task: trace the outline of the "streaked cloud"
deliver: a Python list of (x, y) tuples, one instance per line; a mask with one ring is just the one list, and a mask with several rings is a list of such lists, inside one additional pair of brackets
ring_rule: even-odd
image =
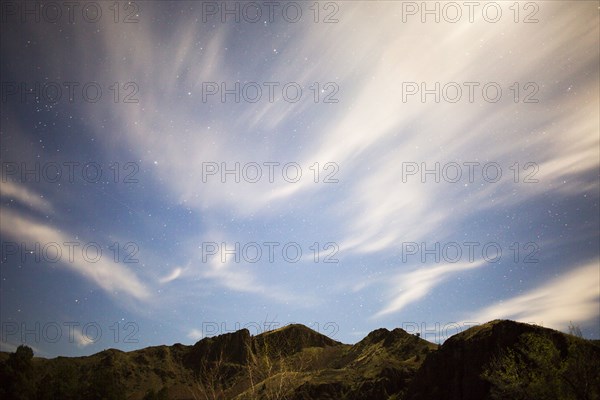
[(596, 259), (584, 265), (578, 266), (521, 295), (501, 301), (495, 304), (475, 312), (473, 316), (469, 316), (470, 320), (479, 321), (487, 321), (495, 319), (511, 319), (523, 322), (536, 324), (561, 330), (566, 330), (570, 322), (577, 324), (583, 324), (593, 318), (598, 316), (598, 309), (600, 302), (600, 260)]
[(375, 314), (374, 318), (381, 317), (393, 313), (397, 313), (404, 309), (408, 305), (424, 298), (437, 286), (441, 284), (452, 275), (465, 271), (481, 267), (486, 262), (482, 261), (473, 262), (449, 264), (444, 264), (433, 267), (423, 267), (406, 274), (401, 274), (389, 280), (389, 290), (391, 299), (387, 303), (387, 305)]
[[(333, 71), (341, 89), (341, 106), (324, 108), (321, 104), (279, 106), (275, 103), (244, 104), (244, 112), (233, 119), (212, 117), (212, 122), (189, 117), (194, 106), (202, 116), (204, 103), (181, 100), (187, 87), (196, 94), (204, 81), (229, 81), (234, 74), (226, 59), (226, 39), (234, 34), (228, 24), (207, 34), (195, 23), (182, 24), (176, 41), (157, 53), (151, 26), (139, 26), (148, 33), (136, 43), (135, 53), (128, 64), (115, 63), (111, 75), (138, 77), (143, 88), (144, 106), (133, 109), (122, 107), (112, 109), (124, 128), (117, 139), (132, 144), (145, 140), (139, 156), (157, 158), (161, 167), (155, 171), (180, 200), (199, 209), (228, 210), (242, 216), (284, 208), (289, 200), (297, 202), (309, 195), (325, 196), (323, 187), (312, 185), (308, 175), (298, 183), (266, 184), (202, 182), (201, 171), (203, 161), (236, 162), (277, 160), (281, 142), (267, 149), (257, 140), (244, 140), (243, 126), (274, 130), (287, 124), (298, 112), (310, 112), (317, 121), (324, 112), (333, 116), (313, 131), (304, 149), (285, 148), (285, 153), (304, 166), (331, 161), (340, 164), (341, 178), (354, 202), (343, 208), (338, 220), (340, 246), (347, 251), (374, 252), (390, 249), (405, 237), (413, 241), (444, 228), (449, 233), (448, 225), (457, 214), (463, 218), (487, 208), (513, 204), (541, 195), (553, 186), (570, 192), (590, 189), (575, 183), (563, 186), (567, 178), (598, 167), (597, 120), (588, 118), (598, 106), (596, 76), (578, 77), (580, 94), (569, 101), (570, 93), (551, 83), (575, 79), (575, 72), (592, 62), (597, 55), (583, 50), (595, 44), (598, 29), (578, 21), (580, 11), (554, 15), (554, 22), (534, 31), (526, 24), (477, 24), (453, 26), (449, 36), (447, 24), (399, 24), (393, 5), (371, 4), (366, 15), (364, 5), (347, 3), (341, 23), (327, 29), (328, 59), (323, 59), (323, 33), (318, 25), (293, 37), (288, 45), (298, 54), (283, 56), (313, 59), (314, 67), (306, 69), (304, 63), (273, 62), (255, 79), (274, 77), (294, 77), (299, 81), (313, 82), (323, 80), (323, 69)], [(473, 161), (469, 158), (499, 162), (506, 169), (516, 161), (538, 163), (540, 184), (524, 187), (507, 179), (497, 184), (483, 184), (469, 190), (469, 198), (456, 186), (401, 182), (400, 162)], [(507, 87), (514, 82), (536, 81), (540, 86), (539, 96), (544, 108), (532, 104), (525, 113), (522, 105), (504, 101), (492, 105), (482, 102), (457, 104), (402, 102), (401, 89), (404, 81), (431, 82), (501, 81), (505, 99), (512, 96)], [(117, 31), (103, 31), (109, 60), (120, 60), (130, 54), (130, 45), (118, 39)], [(535, 59), (515, 65), (509, 54), (535, 54)], [(161, 79), (158, 83), (143, 80), (149, 65)], [(550, 68), (540, 70), (537, 65), (569, 63), (570, 69)], [(563, 6), (548, 3), (543, 10), (549, 15)], [(545, 110), (560, 105), (560, 110), (549, 119)], [(157, 56), (174, 60), (174, 65), (157, 63)], [(554, 38), (541, 50), (540, 39)], [(432, 43), (431, 37), (445, 37), (442, 43)], [(521, 190), (518, 199), (510, 194), (514, 188)], [(229, 131), (238, 131), (241, 136), (224, 135)], [(204, 35), (203, 45), (192, 39)], [(357, 55), (369, 48), (369, 57)], [(481, 201), (494, 194), (494, 202)], [(570, 46), (576, 35), (578, 45)], [(255, 60), (248, 58), (249, 69)]]
[(43, 196), (32, 191), (21, 184), (7, 180), (2, 182), (2, 187), (1, 192), (2, 197), (6, 197), (17, 201), (24, 204), (41, 213), (51, 213), (54, 211), (52, 206)]
[(178, 267), (174, 269), (173, 268), (172, 272), (168, 275), (160, 279), (160, 283), (167, 283), (172, 281), (176, 279), (180, 276), (182, 272), (182, 268)]
[(42, 246), (56, 242), (60, 246), (67, 246), (63, 243), (77, 243), (79, 247), (71, 247), (75, 250), (70, 254), (62, 254), (60, 261), (61, 265), (75, 272), (81, 276), (95, 283), (112, 296), (119, 294), (124, 294), (138, 300), (148, 300), (150, 296), (150, 290), (132, 271), (121, 265), (112, 261), (106, 255), (99, 258), (97, 262), (89, 262), (84, 259), (81, 250), (82, 242), (50, 225), (35, 221), (5, 207), (0, 207), (0, 216), (2, 220), (0, 231), (4, 237), (9, 237), (20, 243), (26, 243), (29, 249), (33, 249), (36, 243)]
[[(116, 76), (135, 76), (143, 90), (143, 108), (118, 107), (111, 110), (123, 127), (115, 139), (129, 146), (143, 140), (139, 156), (158, 159), (156, 174), (177, 199), (200, 211), (224, 212), (244, 218), (254, 214), (269, 217), (305, 199), (329, 196), (324, 186), (313, 186), (309, 174), (297, 183), (222, 183), (219, 178), (203, 183), (201, 172), (205, 161), (230, 162), (268, 161), (281, 158), (282, 153), (305, 166), (331, 161), (339, 164), (344, 192), (329, 201), (337, 202), (336, 214), (325, 215), (335, 228), (331, 232), (343, 252), (376, 254), (394, 249), (403, 241), (416, 241), (429, 237), (452, 237), (462, 221), (479, 212), (516, 205), (557, 189), (569, 194), (585, 192), (591, 188), (572, 178), (598, 167), (597, 120), (589, 118), (598, 107), (596, 75), (575, 76), (598, 56), (589, 50), (597, 40), (597, 30), (590, 21), (581, 22), (583, 9), (561, 14), (561, 4), (547, 4), (543, 9), (557, 21), (534, 30), (525, 24), (475, 24), (458, 27), (441, 24), (400, 24), (390, 5), (373, 4), (366, 15), (362, 4), (346, 4), (342, 23), (327, 29), (328, 58), (323, 58), (323, 33), (318, 25), (292, 37), (287, 46), (295, 52), (281, 54), (298, 62), (272, 62), (253, 79), (260, 81), (289, 77), (308, 82), (323, 81), (323, 70), (333, 71), (340, 88), (340, 106), (324, 108), (322, 104), (299, 105), (247, 104), (234, 120), (216, 110), (207, 122), (197, 93), (204, 81), (232, 81), (233, 69), (227, 62), (226, 39), (234, 34), (228, 24), (209, 33), (190, 21), (179, 28), (185, 40), (176, 40), (157, 53), (151, 26), (138, 27), (148, 32), (136, 43), (135, 56), (126, 64), (116, 62), (110, 73)], [(536, 162), (540, 167), (538, 184), (515, 183), (509, 178), (490, 185), (479, 177), (474, 185), (423, 183), (418, 179), (403, 183), (401, 162), (478, 161), (499, 162), (507, 175), (513, 162)], [(405, 81), (426, 82), (499, 82), (505, 90), (503, 101), (497, 104), (462, 102), (458, 104), (403, 102), (400, 89)], [(417, 282), (413, 289), (394, 295), (394, 301), (378, 313), (379, 317), (399, 310), (424, 296), (451, 273), (470, 267), (453, 265), (435, 268), (399, 278), (399, 283)], [(234, 267), (221, 265), (205, 270), (204, 276), (238, 292), (269, 293), (260, 283), (262, 278)], [(317, 122), (326, 114), (330, 117), (309, 132), (302, 148), (288, 147), (274, 135), (278, 127), (287, 126), (295, 115), (306, 111)], [(513, 82), (540, 84), (540, 105), (513, 104), (508, 88)], [(110, 61), (129, 56), (130, 45), (117, 39), (117, 32), (102, 32)], [(266, 130), (274, 145), (266, 146), (245, 127)], [(576, 81), (579, 94), (573, 98), (567, 87), (553, 84), (558, 81)], [(535, 54), (535, 60), (515, 64), (513, 54)], [(148, 65), (161, 78), (158, 83), (144, 79)], [(159, 56), (174, 60), (174, 66), (157, 62)], [(314, 67), (307, 69), (300, 56), (314, 61)], [(551, 63), (570, 68), (536, 68)], [(184, 100), (189, 87), (196, 101)], [(248, 58), (248, 69), (253, 69), (255, 60)], [(445, 37), (442, 42), (432, 41), (433, 37)], [(191, 39), (203, 36), (202, 44)], [(549, 118), (548, 109), (558, 109)], [(578, 37), (577, 45), (572, 46), (573, 37)]]
[[(562, 301), (580, 310), (568, 319), (594, 317), (593, 280), (590, 265), (580, 266), (583, 254), (553, 256), (557, 251), (588, 248), (597, 242), (596, 216), (583, 215), (597, 202), (599, 157), (598, 16), (590, 2), (543, 2), (537, 24), (515, 24), (509, 12), (500, 22), (421, 23), (418, 15), (410, 22), (402, 23), (401, 2), (341, 1), (338, 24), (314, 24), (310, 17), (300, 23), (200, 23), (202, 2), (145, 3), (138, 24), (70, 24), (66, 25), (22, 24), (22, 32), (6, 40), (8, 77), (29, 83), (56, 80), (105, 83), (105, 101), (58, 104), (47, 109), (31, 104), (8, 104), (2, 138), (6, 160), (63, 161), (73, 156), (107, 162), (133, 160), (140, 168), (137, 186), (77, 183), (68, 185), (2, 182), (1, 236), (23, 242), (67, 241), (76, 231), (108, 238), (107, 242), (135, 242), (141, 261), (135, 266), (112, 263), (109, 256), (92, 267), (82, 259), (60, 265), (93, 283), (114, 299), (98, 313), (122, 313), (123, 298), (144, 304), (134, 311), (158, 322), (145, 332), (198, 327), (198, 319), (241, 320), (248, 315), (277, 314), (289, 319), (342, 318), (362, 333), (423, 308), (429, 309), (435, 292), (446, 292), (452, 279), (464, 276), (465, 292), (490, 299), (510, 298), (469, 315), (484, 320), (500, 317), (535, 318), (560, 326), (565, 320), (568, 309), (556, 305)], [(515, 268), (505, 283), (493, 288), (469, 278), (484, 276), (488, 283), (505, 274), (509, 260), (488, 270), (482, 262), (400, 265), (398, 253), (403, 242), (459, 242), (465, 239), (536, 242), (551, 265), (541, 272)], [(298, 264), (222, 262), (218, 255), (206, 261), (201, 258), (201, 243), (265, 242), (269, 240), (319, 242), (318, 251), (307, 250)], [(284, 102), (279, 93), (275, 102), (202, 102), (202, 83), (299, 82), (310, 101)], [(474, 103), (421, 102), (419, 96), (403, 102), (402, 83), (471, 82), (498, 82), (504, 90), (501, 102), (491, 104), (478, 97)], [(484, 181), (479, 170), (474, 183), (422, 182), (419, 174), (403, 181), (403, 163), (471, 162), (501, 164), (504, 175), (497, 184)], [(279, 161), (274, 184), (263, 178), (259, 183), (222, 181), (220, 172), (204, 181), (205, 163), (228, 166)], [(515, 103), (510, 88), (516, 81), (522, 86), (531, 81), (539, 85), (538, 103)], [(314, 103), (311, 84), (337, 83), (339, 104)], [(136, 82), (138, 103), (112, 102), (112, 83)], [(339, 165), (336, 184), (314, 183), (311, 165)], [(511, 165), (539, 165), (535, 183), (514, 182)], [(302, 166), (302, 178), (294, 184), (281, 179), (281, 165), (292, 161)], [(24, 298), (9, 293), (10, 313), (20, 318)], [(335, 242), (340, 264), (316, 263), (332, 253), (322, 245)], [(536, 288), (527, 278), (538, 273), (538, 281), (551, 268), (553, 279)], [(523, 295), (511, 298), (510, 279), (522, 280)], [(460, 315), (473, 304), (463, 298), (450, 311)], [(73, 228), (55, 222), (68, 211)], [(190, 338), (201, 338), (200, 330), (182, 331)], [(17, 282), (25, 268), (8, 277)], [(443, 309), (425, 317), (439, 319)]]

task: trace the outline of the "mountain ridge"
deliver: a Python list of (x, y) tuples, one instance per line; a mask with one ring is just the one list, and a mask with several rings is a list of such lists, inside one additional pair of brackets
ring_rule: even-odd
[[(341, 343), (298, 323), (253, 335), (246, 329), (204, 338), (191, 345), (179, 344), (153, 346), (127, 352), (116, 349), (107, 349), (87, 357), (60, 357), (49, 359), (34, 357), (21, 347), (14, 353), (0, 353), (0, 398), (73, 399), (77, 398), (136, 399), (293, 399), (402, 399), (411, 400), (432, 399), (474, 399), (515, 398), (506, 370), (531, 371), (521, 386), (526, 393), (545, 393), (543, 398), (580, 399), (598, 399), (600, 395), (600, 347), (597, 343), (543, 327), (506, 320), (495, 320), (457, 333), (438, 346), (400, 328), (375, 330), (353, 345)], [(561, 396), (553, 397), (543, 390), (544, 383)], [(549, 386), (546, 381), (559, 381)]]

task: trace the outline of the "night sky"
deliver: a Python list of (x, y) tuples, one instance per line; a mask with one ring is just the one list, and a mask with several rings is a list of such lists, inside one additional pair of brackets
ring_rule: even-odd
[(484, 2), (472, 7), (464, 3), (412, 2), (371, 1), (223, 2), (151, 1), (115, 2), (29, 3), (6, 1), (1, 3), (1, 180), (0, 227), (2, 254), (0, 272), (1, 351), (12, 351), (23, 342), (43, 357), (86, 355), (108, 348), (131, 350), (152, 345), (195, 342), (201, 338), (246, 327), (252, 334), (298, 322), (345, 343), (354, 343), (374, 329), (400, 327), (437, 343), (472, 325), (503, 317), (567, 331), (571, 322), (588, 338), (600, 339), (599, 204), (599, 2), (593, 1)]

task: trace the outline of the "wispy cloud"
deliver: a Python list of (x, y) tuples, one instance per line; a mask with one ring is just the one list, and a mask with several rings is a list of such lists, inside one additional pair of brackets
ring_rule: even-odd
[[(479, 212), (526, 202), (556, 189), (571, 196), (591, 189), (581, 176), (598, 167), (598, 74), (581, 74), (597, 62), (597, 16), (589, 14), (584, 6), (544, 3), (543, 18), (552, 15), (552, 22), (536, 25), (512, 23), (510, 17), (497, 24), (399, 24), (401, 4), (386, 2), (345, 2), (339, 25), (295, 25), (276, 59), (264, 60), (262, 44), (253, 41), (242, 68), (231, 60), (230, 38), (237, 33), (234, 24), (221, 24), (216, 30), (197, 22), (192, 6), (168, 34), (157, 30), (153, 13), (165, 13), (159, 6), (145, 9), (145, 18), (135, 25), (135, 46), (117, 29), (102, 29), (92, 40), (88, 34), (77, 36), (75, 49), (64, 49), (81, 56), (71, 72), (53, 54), (43, 54), (60, 76), (83, 77), (78, 65), (87, 65), (85, 80), (134, 81), (139, 85), (140, 104), (97, 104), (86, 116), (106, 146), (131, 148), (143, 162), (156, 161), (152, 174), (172, 199), (204, 214), (277, 219), (281, 212), (291, 209), (313, 220), (340, 245), (340, 252), (382, 254), (403, 242), (456, 235), (464, 221)], [(268, 102), (237, 104), (202, 104), (201, 91), (203, 81), (242, 81), (247, 78), (259, 81), (337, 82), (340, 104)], [(509, 177), (494, 185), (479, 180), (474, 186), (421, 183), (418, 177), (405, 184), (402, 179), (402, 162), (478, 161), (498, 161), (505, 169), (516, 161), (539, 163), (539, 184), (519, 185), (519, 196), (512, 195), (517, 186)], [(156, 279), (164, 284), (199, 276), (228, 289), (278, 299), (303, 298), (292, 291), (268, 286), (265, 277), (232, 263), (197, 264), (193, 262)], [(462, 102), (458, 104), (403, 102), (401, 88), (406, 81), (437, 82), (500, 81), (505, 91), (502, 103), (495, 104)], [(203, 183), (202, 172), (205, 161), (228, 162), (298, 161), (306, 170), (299, 183), (222, 183), (219, 176)], [(475, 263), (427, 267), (393, 277), (389, 303), (375, 316), (392, 314), (421, 299), (452, 275), (481, 266)], [(76, 263), (74, 268), (109, 291), (120, 289), (139, 299), (148, 296), (148, 289), (130, 270), (114, 265), (96, 266), (92, 275)], [(314, 185), (307, 167), (317, 161), (338, 163), (341, 190), (332, 193), (326, 185)], [(539, 105), (513, 104), (508, 87), (515, 82), (525, 83), (535, 80), (540, 86)], [(16, 234), (36, 240), (42, 237), (61, 237), (56, 229), (7, 213), (19, 229)], [(40, 210), (48, 206), (37, 197), (13, 185), (6, 192)], [(220, 235), (210, 235), (212, 229), (235, 229), (217, 218), (201, 227), (210, 241), (220, 241)], [(313, 200), (324, 200), (335, 211), (320, 209), (316, 216)], [(191, 247), (180, 254), (193, 261), (198, 249)], [(116, 125), (107, 133), (101, 120), (113, 120)], [(98, 45), (106, 63), (97, 64)], [(562, 82), (573, 83), (574, 87), (561, 86)], [(225, 231), (223, 237), (236, 236)]]
[(434, 267), (425, 267), (406, 274), (401, 274), (389, 280), (391, 301), (390, 299), (386, 306), (374, 315), (375, 318), (398, 312), (405, 308), (408, 305), (422, 299), (428, 295), (434, 288), (442, 283), (452, 275), (461, 272), (477, 268), (485, 264), (484, 260), (475, 262), (448, 264), (439, 265)]
[(180, 277), (181, 273), (182, 273), (183, 269), (179, 267), (177, 267), (172, 270), (170, 274), (159, 279), (160, 283), (164, 283), (162, 284), (168, 283)]
[(192, 329), (188, 332), (187, 337), (192, 340), (197, 341), (203, 338), (204, 336), (202, 331), (197, 329)]
[[(202, 180), (202, 163), (206, 161), (226, 162), (273, 161), (283, 154), (304, 166), (331, 161), (340, 164), (340, 177), (347, 188), (342, 195), (353, 199), (335, 216), (338, 240), (342, 249), (359, 252), (376, 252), (389, 249), (405, 236), (413, 241), (444, 228), (449, 233), (456, 214), (463, 218), (486, 209), (537, 197), (551, 187), (559, 187), (571, 193), (590, 189), (567, 178), (598, 167), (597, 119), (590, 118), (598, 107), (596, 75), (580, 76), (577, 71), (594, 62), (598, 54), (586, 50), (595, 47), (598, 32), (591, 19), (581, 22), (583, 10), (554, 14), (553, 23), (531, 31), (531, 26), (504, 21), (494, 25), (480, 23), (454, 27), (450, 36), (444, 24), (398, 24), (400, 5), (370, 4), (366, 13), (363, 4), (344, 4), (344, 19), (326, 30), (328, 41), (323, 43), (324, 28), (317, 25), (302, 27), (281, 50), (286, 61), (274, 58), (266, 68), (249, 54), (246, 67), (257, 81), (291, 77), (304, 83), (323, 81), (322, 70), (335, 71), (334, 79), (340, 86), (340, 105), (333, 107), (316, 104), (245, 103), (235, 119), (228, 116), (237, 106), (215, 108), (209, 113), (199, 97), (203, 81), (237, 81), (236, 73), (227, 60), (227, 38), (235, 33), (228, 24), (212, 31), (194, 21), (193, 12), (174, 34), (161, 39), (168, 44), (157, 50), (153, 27), (142, 22), (136, 29), (146, 33), (137, 40), (133, 55), (129, 43), (119, 40), (119, 31), (106, 30), (102, 32), (108, 60), (115, 60), (106, 79), (124, 76), (139, 79), (141, 103), (139, 107), (114, 107), (98, 112), (113, 115), (123, 126), (115, 140), (130, 145), (144, 141), (144, 146), (134, 146), (143, 158), (157, 159), (156, 175), (179, 200), (199, 210), (223, 210), (243, 216), (259, 213), (267, 215), (310, 196), (322, 195), (326, 187), (313, 185), (309, 173), (298, 183), (253, 184)], [(499, 162), (506, 168), (516, 161), (540, 163), (539, 185), (519, 186), (521, 194), (517, 199), (509, 194), (515, 186), (510, 179), (467, 189), (455, 186), (401, 182), (401, 162), (469, 161), (475, 153), (478, 159)], [(458, 104), (403, 102), (401, 88), (405, 81), (430, 82), (500, 81), (505, 90), (502, 103), (488, 104), (462, 102)], [(303, 112), (319, 125), (304, 133), (303, 146), (292, 147), (277, 130), (287, 126)], [(535, 80), (540, 86), (539, 96), (544, 106), (513, 104), (508, 85)], [(577, 82), (579, 94), (570, 98), (567, 89), (553, 83), (559, 81)], [(508, 54), (533, 54), (536, 58), (515, 65)], [(248, 129), (266, 131), (267, 143)], [(552, 12), (562, 5), (546, 4), (543, 11)], [(541, 69), (537, 66), (551, 63), (563, 67)], [(561, 108), (548, 119), (547, 109)], [(446, 37), (442, 43), (432, 42), (431, 37)], [(173, 60), (173, 64), (158, 62), (159, 58)], [(485, 201), (493, 191), (494, 202)], [(504, 36), (508, 23), (511, 37)], [(540, 50), (540, 41), (548, 44)]]
[(112, 296), (119, 294), (124, 294), (138, 300), (147, 300), (150, 296), (150, 290), (132, 271), (105, 256), (101, 257), (95, 262), (86, 261), (82, 255), (81, 246), (90, 242), (83, 243), (74, 240), (74, 236), (67, 235), (57, 228), (47, 224), (35, 221), (3, 206), (0, 210), (1, 224), (0, 231), (4, 237), (9, 237), (21, 243), (27, 243), (28, 248), (33, 249), (36, 243), (42, 246), (52, 243), (65, 247), (65, 243), (78, 243), (79, 247), (75, 247), (73, 251), (62, 255), (59, 261), (63, 266), (68, 268), (96, 284)]
[(43, 196), (32, 191), (21, 184), (7, 180), (2, 182), (0, 194), (4, 197), (15, 200), (41, 213), (51, 213), (54, 211), (52, 206)]
[[(234, 242), (223, 240), (216, 242), (219, 246), (219, 251), (215, 254), (206, 257), (206, 260), (195, 260), (183, 273), (188, 277), (201, 277), (212, 281), (224, 287), (238, 292), (255, 294), (278, 302), (285, 303), (290, 302), (294, 304), (308, 306), (315, 304), (315, 299), (305, 296), (287, 288), (284, 282), (276, 284), (268, 284), (258, 277), (251, 267), (256, 265), (242, 262), (235, 262), (232, 254), (222, 259), (222, 254), (224, 254), (224, 248), (231, 249), (235, 248)], [(222, 233), (214, 233), (213, 236), (208, 235), (206, 236), (212, 238), (219, 237), (224, 237)]]
[[(130, 59), (129, 63), (116, 62), (110, 74), (139, 78), (144, 107), (115, 107), (109, 111), (123, 126), (115, 140), (131, 145), (143, 139), (145, 146), (135, 146), (141, 157), (158, 159), (156, 175), (178, 200), (201, 211), (225, 212), (243, 217), (257, 213), (269, 217), (288, 207), (302, 208), (302, 200), (326, 195), (324, 187), (311, 184), (310, 175), (294, 185), (283, 182), (274, 184), (222, 183), (219, 178), (202, 183), (202, 162), (268, 161), (280, 159), (282, 153), (306, 167), (316, 161), (338, 163), (344, 191), (327, 201), (336, 203), (336, 213), (323, 215), (330, 222), (331, 234), (344, 253), (380, 253), (398, 246), (403, 241), (417, 241), (435, 234), (437, 238), (454, 235), (461, 221), (476, 213), (526, 201), (558, 188), (567, 194), (582, 193), (591, 188), (572, 178), (598, 167), (598, 123), (594, 116), (598, 107), (598, 75), (579, 76), (577, 72), (597, 60), (598, 53), (586, 51), (595, 47), (598, 32), (591, 19), (581, 23), (583, 9), (568, 13), (558, 13), (560, 5), (546, 4), (545, 11), (557, 11), (553, 22), (533, 31), (525, 24), (473, 24), (454, 29), (448, 36), (444, 24), (400, 25), (390, 6), (372, 5), (367, 17), (361, 4), (346, 4), (343, 22), (327, 29), (328, 53), (323, 51), (323, 33), (317, 25), (291, 38), (287, 45), (297, 55), (285, 54), (292, 62), (272, 62), (253, 78), (268, 81), (276, 77), (294, 77), (308, 82), (323, 81), (322, 70), (335, 71), (335, 81), (339, 84), (341, 104), (335, 107), (262, 104), (244, 104), (243, 112), (230, 119), (231, 105), (207, 114), (197, 95), (203, 81), (233, 81), (235, 76), (227, 61), (226, 38), (233, 33), (228, 25), (209, 33), (193, 23), (180, 28), (185, 40), (174, 34), (172, 43), (157, 52), (151, 26), (139, 26), (148, 33), (136, 43), (135, 55), (130, 57), (130, 46), (108, 30), (103, 35), (109, 60)], [(408, 183), (403, 183), (401, 162), (476, 161), (501, 163), (506, 174), (515, 161), (539, 163), (539, 184), (515, 184), (509, 177), (496, 184), (486, 184), (481, 178), (472, 186), (421, 183), (418, 177)], [(505, 90), (502, 103), (492, 104), (463, 102), (458, 104), (403, 102), (401, 88), (405, 81), (434, 82), (500, 81)], [(447, 265), (418, 271), (398, 278), (391, 302), (376, 316), (395, 312), (420, 299), (452, 273), (476, 267), (472, 265)], [(204, 270), (204, 276), (234, 291), (275, 295), (257, 276), (233, 266), (218, 265)], [(303, 146), (290, 146), (276, 130), (287, 126), (303, 111), (318, 125), (304, 132)], [(508, 87), (515, 82), (523, 83), (537, 81), (542, 105), (513, 104)], [(516, 65), (510, 54), (533, 54), (536, 58)], [(575, 82), (580, 94), (574, 97), (567, 87), (553, 84), (558, 81)], [(246, 127), (267, 132), (270, 146)], [(248, 57), (248, 70), (258, 66), (252, 57)], [(312, 60), (317, 67), (307, 69), (304, 59)], [(557, 68), (540, 69), (538, 65), (557, 64)], [(174, 65), (157, 62), (165, 57), (174, 61)], [(432, 41), (431, 37), (447, 37), (442, 43)], [(159, 83), (143, 78), (161, 76)], [(204, 36), (202, 45), (191, 38)], [(549, 119), (548, 109), (556, 109)], [(153, 75), (145, 72), (152, 65)], [(548, 44), (540, 50), (539, 42)]]
[(74, 329), (73, 332), (73, 338), (75, 343), (77, 347), (81, 348), (86, 347), (90, 345), (95, 343), (95, 341), (83, 334), (80, 330)]
[(480, 321), (487, 321), (495, 319), (512, 319), (523, 322), (537, 324), (557, 329), (565, 330), (571, 321), (575, 323), (583, 323), (599, 316), (600, 296), (600, 260), (596, 259), (562, 274), (532, 290), (523, 294), (500, 302), (480, 310), (469, 316), (469, 320)]

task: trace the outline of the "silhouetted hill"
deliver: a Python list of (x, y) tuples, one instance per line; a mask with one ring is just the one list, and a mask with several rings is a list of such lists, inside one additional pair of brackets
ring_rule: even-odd
[(340, 343), (305, 326), (300, 324), (291, 324), (284, 327), (270, 331), (264, 332), (255, 337), (255, 345), (259, 348), (265, 350), (274, 348), (277, 352), (287, 356), (294, 354), (306, 348), (316, 347), (319, 348), (331, 346), (338, 346)]
[(459, 399), (463, 400), (500, 399), (598, 399), (600, 394), (600, 348), (593, 342), (542, 327), (506, 320), (495, 320), (483, 325), (477, 326), (450, 337), (439, 350), (431, 354), (425, 361), (413, 379), (408, 400), (430, 399), (450, 400)]
[(30, 349), (24, 346), (12, 354), (0, 353), (0, 398), (5, 399), (251, 399), (409, 399), (598, 399), (600, 348), (596, 343), (541, 327), (508, 321), (493, 321), (452, 336), (441, 346), (426, 341), (401, 329), (377, 329), (354, 345), (343, 344), (301, 325), (295, 324), (253, 336), (246, 329), (203, 339), (193, 345), (156, 346), (130, 352), (109, 349), (88, 357), (44, 359), (32, 357)]

